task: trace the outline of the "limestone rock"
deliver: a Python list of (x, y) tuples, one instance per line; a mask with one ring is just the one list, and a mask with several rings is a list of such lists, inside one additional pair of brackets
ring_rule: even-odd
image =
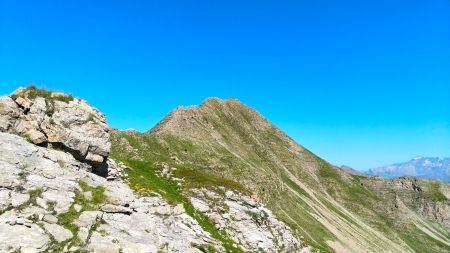
[(88, 228), (95, 224), (102, 216), (102, 213), (98, 211), (85, 211), (80, 214), (80, 216), (72, 223), (75, 225), (79, 227), (88, 227)]
[(132, 209), (126, 207), (114, 205), (108, 204), (106, 204), (102, 206), (101, 205), (100, 210), (107, 213), (119, 213), (130, 214), (132, 213)]
[(56, 224), (51, 224), (46, 223), (44, 226), (45, 230), (49, 233), (54, 237), (56, 241), (61, 242), (65, 241), (72, 238), (73, 236), (72, 232)]
[[(12, 93), (11, 97), (7, 96), (0, 97), (0, 131), (19, 134), (25, 137), (35, 144), (42, 145), (48, 142), (56, 147), (65, 149), (69, 151), (79, 160), (88, 162), (96, 167), (100, 167), (106, 159), (109, 154), (111, 145), (109, 139), (109, 128), (106, 124), (105, 116), (96, 109), (89, 105), (86, 101), (72, 97), (66, 94), (40, 90), (33, 87), (21, 88)], [(43, 95), (29, 95), (34, 92), (39, 92)]]
[(14, 126), (15, 122), (19, 116), (21, 112), (20, 108), (18, 106), (14, 101), (14, 100), (7, 96), (1, 96), (0, 99), (0, 131), (4, 132), (10, 130), (12, 126)]
[(30, 195), (28, 194), (23, 194), (15, 192), (13, 192), (11, 196), (11, 204), (13, 207), (17, 207), (25, 203), (30, 199)]
[(50, 241), (48, 237), (42, 229), (37, 225), (32, 225), (29, 227), (21, 225), (11, 225), (0, 223), (0, 251), (5, 252), (9, 249), (19, 249), (23, 252), (41, 252), (45, 250)]
[(226, 191), (223, 196), (217, 193), (204, 189), (195, 189), (191, 192), (197, 197), (190, 197), (191, 202), (196, 209), (208, 216), (211, 221), (216, 225), (216, 228), (225, 230), (235, 242), (240, 244), (248, 251), (255, 249), (259, 249), (265, 252), (301, 252), (306, 249), (285, 224), (277, 219), (272, 212), (259, 203), (254, 198), (231, 191)]
[(58, 220), (55, 216), (47, 214), (48, 215), (44, 215), (43, 218), (43, 220), (47, 222), (47, 223), (54, 224), (58, 222)]

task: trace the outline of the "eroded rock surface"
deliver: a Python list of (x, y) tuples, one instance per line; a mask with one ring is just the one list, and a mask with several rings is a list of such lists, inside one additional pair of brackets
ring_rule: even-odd
[(161, 196), (154, 194), (145, 197), (137, 194), (125, 183), (119, 180), (111, 181), (90, 172), (90, 165), (80, 162), (68, 153), (36, 146), (19, 136), (0, 132), (0, 252), (12, 252), (17, 249), (26, 252), (42, 252), (46, 251), (67, 252), (83, 249), (92, 252), (156, 252), (161, 249), (170, 252), (201, 252), (198, 248), (203, 245), (210, 245), (220, 252), (224, 250), (222, 246), (200, 227), (197, 221), (187, 215), (182, 205), (170, 205)]
[[(123, 162), (117, 162), (108, 157), (110, 152), (110, 129), (106, 124), (105, 116), (86, 102), (66, 94), (29, 87), (18, 89), (9, 96), (0, 97), (0, 252), (149, 252), (228, 252), (232, 251), (257, 252), (311, 252), (310, 248), (303, 244), (285, 224), (279, 220), (255, 198), (220, 187), (193, 189), (183, 187), (184, 179), (175, 177), (176, 168), (164, 162), (155, 162), (162, 168), (153, 175), (176, 188), (153, 189), (153, 180), (145, 190), (130, 183), (149, 174), (127, 176), (134, 168), (128, 168), (124, 161), (143, 160), (144, 155), (124, 138), (118, 145), (126, 153), (133, 153), (128, 157), (114, 156)], [(177, 165), (183, 163), (175, 154), (169, 158)], [(164, 193), (177, 193), (175, 200)], [(151, 149), (152, 145), (143, 144), (145, 149)], [(129, 134), (138, 135), (135, 131), (129, 130)], [(170, 203), (161, 196), (169, 197)]]
[(300, 243), (300, 241), (295, 237), (287, 226), (273, 215), (271, 211), (266, 208), (253, 197), (244, 195), (233, 191), (226, 191), (224, 195), (203, 188), (192, 190), (194, 196), (190, 199), (195, 208), (199, 211), (207, 215), (214, 223), (217, 229), (224, 229), (231, 237), (235, 242), (243, 246), (248, 251), (255, 249), (259, 249), (263, 252), (310, 252), (310, 249)]
[(105, 116), (82, 99), (74, 98), (70, 95), (42, 90), (32, 87), (20, 88), (11, 94), (11, 96), (4, 96), (0, 97), (0, 131), (21, 135), (33, 143), (42, 146), (49, 145), (69, 151), (79, 160), (88, 162), (96, 167), (100, 167), (105, 160), (109, 153), (111, 145), (109, 139), (109, 128), (106, 124)]

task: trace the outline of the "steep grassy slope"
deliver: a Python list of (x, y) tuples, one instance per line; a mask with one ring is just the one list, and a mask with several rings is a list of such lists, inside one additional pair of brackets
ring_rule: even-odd
[[(126, 162), (133, 167), (137, 160), (143, 162), (149, 171), (158, 172), (160, 162), (166, 162), (178, 168), (175, 172), (176, 176), (184, 179), (183, 183), (177, 186), (177, 190), (186, 195), (185, 189), (192, 187), (213, 187), (221, 186), (256, 195), (281, 219), (291, 227), (307, 244), (324, 252), (448, 252), (450, 248), (449, 228), (448, 224), (437, 219), (432, 219), (422, 210), (423, 204), (449, 206), (449, 201), (440, 188), (424, 186), (421, 192), (410, 189), (402, 189), (403, 194), (396, 194), (399, 190), (386, 181), (348, 173), (332, 166), (292, 140), (255, 111), (236, 100), (207, 99), (203, 104), (197, 107), (180, 107), (173, 111), (149, 132), (145, 133), (113, 131), (112, 157)], [(411, 202), (408, 193), (412, 191), (415, 199)]]

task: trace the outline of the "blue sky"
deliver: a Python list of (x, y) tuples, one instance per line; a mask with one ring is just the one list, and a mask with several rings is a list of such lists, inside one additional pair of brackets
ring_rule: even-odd
[(38, 1), (0, 0), (0, 94), (7, 94), (19, 86), (34, 83), (39, 86), (68, 92), (86, 99), (107, 115), (109, 124), (120, 129), (133, 128), (143, 131), (152, 127), (155, 123), (176, 106), (198, 104), (207, 97), (234, 97), (255, 108), (301, 144), (332, 163), (349, 165), (361, 169), (407, 160), (416, 155), (450, 157), (450, 9), (448, 0), (304, 1), (94, 1)]

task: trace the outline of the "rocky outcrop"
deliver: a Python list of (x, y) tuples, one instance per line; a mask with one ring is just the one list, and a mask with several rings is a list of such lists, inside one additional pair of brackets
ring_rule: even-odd
[(22, 136), (37, 145), (44, 146), (50, 146), (68, 151), (77, 159), (81, 161), (85, 161), (97, 168), (101, 167), (104, 163), (109, 153), (111, 145), (109, 139), (109, 128), (106, 124), (105, 116), (82, 99), (74, 98), (70, 95), (61, 93), (42, 90), (31, 86), (27, 88), (20, 88), (11, 94), (11, 96), (4, 96), (0, 97), (0, 131), (17, 134)]
[[(78, 251), (101, 252), (156, 252), (161, 249), (167, 252), (199, 252), (204, 245), (215, 248), (219, 252), (223, 251), (222, 246), (200, 227), (197, 221), (187, 215), (182, 205), (171, 205), (157, 194), (140, 195), (130, 189), (126, 183), (120, 180), (109, 181), (90, 172), (90, 166), (75, 159), (68, 153), (36, 146), (16, 135), (0, 133), (0, 252), (12, 252), (18, 250), (22, 252), (74, 252)], [(117, 167), (114, 171), (121, 171)], [(116, 166), (114, 162), (110, 166)]]
[[(212, 220), (218, 230), (223, 229), (231, 236), (232, 240), (243, 247), (247, 251), (251, 251), (257, 248), (263, 252), (310, 252), (310, 249), (301, 243), (286, 225), (275, 217), (269, 209), (265, 208), (263, 204), (257, 201), (255, 197), (248, 196), (235, 192), (229, 190), (222, 194), (203, 188), (192, 190), (193, 196), (190, 200), (193, 205), (198, 211), (203, 213)], [(222, 188), (221, 191), (226, 190)]]
[[(380, 177), (374, 178), (370, 182), (373, 188), (379, 195), (385, 199), (384, 207), (391, 213), (402, 211), (402, 207), (411, 210), (416, 214), (426, 219), (450, 228), (450, 206), (449, 202), (450, 194), (450, 185), (441, 183), (438, 181), (426, 180), (414, 177), (406, 176), (390, 180), (384, 180)], [(400, 215), (396, 215), (399, 221), (408, 217), (404, 211)], [(388, 206), (394, 207), (389, 210)]]
[[(225, 196), (202, 188), (185, 193), (187, 202), (168, 203), (160, 194), (151, 191), (131, 190), (127, 172), (131, 170), (122, 162), (117, 162), (108, 157), (110, 150), (110, 130), (105, 121), (105, 116), (92, 107), (85, 101), (65, 94), (29, 87), (18, 89), (9, 96), (0, 97), (0, 252), (20, 251), (25, 252), (182, 252), (225, 252), (226, 247), (248, 251), (283, 252), (309, 252), (309, 248), (302, 246), (286, 225), (275, 218), (269, 210), (249, 197), (229, 190)], [(186, 204), (190, 208), (196, 208), (215, 225), (217, 230), (232, 239), (230, 244), (223, 238), (214, 234), (194, 212), (183, 209)], [(172, 178), (173, 168), (164, 163), (163, 169), (156, 176), (172, 180), (181, 189), (183, 179)], [(127, 152), (137, 151), (125, 140), (126, 145), (121, 145)], [(225, 208), (226, 212), (216, 206), (216, 202)], [(205, 195), (214, 198), (205, 200)], [(130, 130), (129, 134), (138, 134)], [(136, 159), (141, 156), (136, 152)]]

